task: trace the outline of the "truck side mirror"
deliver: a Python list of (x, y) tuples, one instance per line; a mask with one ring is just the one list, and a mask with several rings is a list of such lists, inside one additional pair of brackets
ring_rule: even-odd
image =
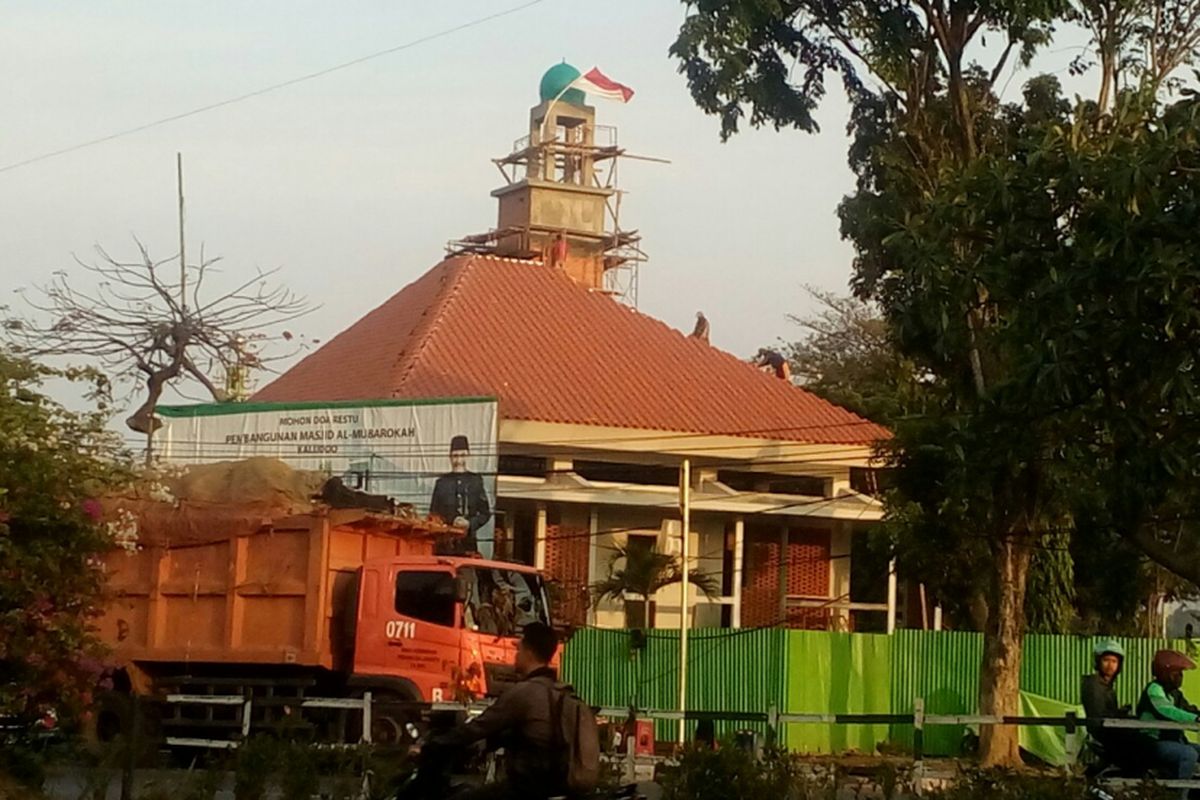
[(460, 603), (465, 603), (469, 599), (471, 591), (470, 582), (468, 578), (464, 575), (456, 575), (455, 580), (455, 593), (456, 601)]

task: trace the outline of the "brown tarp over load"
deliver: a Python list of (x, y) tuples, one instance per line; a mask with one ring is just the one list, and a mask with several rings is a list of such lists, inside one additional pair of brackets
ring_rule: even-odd
[(125, 546), (189, 546), (240, 535), (251, 535), (272, 527), (286, 517), (327, 513), (343, 525), (370, 518), (372, 526), (410, 535), (452, 535), (459, 532), (437, 522), (419, 518), (411, 506), (394, 504), (387, 498), (349, 489), (339, 480), (317, 472), (296, 470), (276, 458), (256, 457), (247, 459), (186, 466), (181, 472), (149, 476), (120, 496), (107, 498), (103, 504), (118, 544)]
[(236, 505), (293, 514), (313, 510), (313, 496), (319, 492), (326, 479), (321, 473), (293, 469), (278, 459), (263, 457), (255, 457), (243, 460), (191, 465), (181, 475), (163, 480), (177, 500), (186, 504)]

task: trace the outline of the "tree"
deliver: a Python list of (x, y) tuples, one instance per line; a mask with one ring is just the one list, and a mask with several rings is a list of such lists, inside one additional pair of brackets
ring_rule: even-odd
[[(1147, 530), (1139, 544), (1155, 559), (1167, 558), (1158, 525), (1171, 505), (1186, 506), (1186, 484), (1162, 479), (1191, 471), (1191, 462), (1166, 459), (1161, 436), (1166, 420), (1155, 394), (1169, 388), (1168, 370), (1191, 380), (1180, 343), (1165, 356), (1145, 346), (1156, 339), (1139, 331), (1180, 326), (1182, 308), (1127, 301), (1140, 292), (1106, 262), (1114, 246), (1139, 258), (1157, 250), (1150, 225), (1135, 243), (1123, 218), (1139, 208), (1114, 199), (1137, 200), (1154, 188), (1109, 155), (1125, 144), (1146, 148), (1159, 114), (1155, 99), (1176, 68), (1193, 60), (1198, 3), (1172, 0), (1125, 3), (979, 2), (974, 0), (729, 2), (694, 1), (672, 52), (679, 58), (699, 107), (721, 116), (723, 136), (732, 135), (749, 109), (750, 124), (816, 130), (812, 114), (824, 94), (826, 75), (838, 75), (852, 103), (850, 163), (858, 178), (856, 190), (839, 208), (843, 235), (855, 245), (855, 293), (881, 305), (894, 344), (929, 379), (921, 414), (899, 421), (890, 452), (898, 481), (887, 515), (977, 539), (995, 569), (984, 582), (987, 599), (980, 705), (984, 714), (1016, 714), (1026, 595), (1033, 556), (1072, 530), (1080, 498), (1098, 498), (1114, 531)], [(1014, 53), (1026, 64), (1056, 25), (1079, 18), (1090, 12), (1099, 29), (1125, 32), (1095, 42), (1102, 61), (1118, 70), (1112, 115), (1098, 102), (1071, 108), (1053, 79), (1030, 80), (1021, 102), (1003, 105), (992, 90)], [(981, 736), (981, 756), (987, 765), (1017, 762), (1016, 730), (988, 725)], [(1134, 471), (1144, 492), (1123, 492), (1124, 503), (1111, 502), (1117, 475)], [(1148, 151), (1123, 154), (1134, 163), (1169, 164)], [(1121, 423), (1130, 403), (1156, 419)], [(1000, 51), (979, 48), (985, 35), (1001, 39)], [(1159, 264), (1177, 281), (1184, 262)], [(1136, 371), (1147, 357), (1156, 365), (1151, 378)], [(1165, 149), (1186, 144), (1182, 125)], [(995, 56), (987, 65), (968, 58), (968, 52)], [(1164, 219), (1180, 211), (1163, 202), (1157, 206)], [(1181, 400), (1169, 418), (1177, 419), (1190, 411)], [(1120, 363), (1104, 354), (1124, 346)], [(1132, 383), (1111, 392), (1118, 376)], [(1112, 227), (1105, 242), (1099, 220)], [(1085, 219), (1097, 229), (1074, 230)]]
[[(1031, 631), (1045, 633), (1098, 633), (1142, 635), (1155, 629), (1154, 598), (1176, 599), (1194, 596), (1195, 586), (1149, 562), (1143, 551), (1091, 517), (1101, 505), (1086, 495), (1077, 499), (1073, 530), (1057, 532), (1033, 550), (1025, 609)], [(889, 338), (886, 320), (875, 304), (809, 288), (819, 305), (812, 314), (789, 316), (805, 333), (785, 348), (801, 385), (818, 395), (890, 427), (904, 416), (919, 413), (923, 385), (913, 364), (898, 353)], [(953, 628), (983, 630), (991, 589), (979, 577), (988, 574), (990, 552), (979, 536), (938, 524), (916, 510), (912, 515), (896, 512), (872, 533), (895, 556), (901, 574), (926, 586), (932, 600), (942, 607), (948, 622)]]
[(920, 377), (913, 363), (901, 355), (891, 342), (886, 321), (876, 306), (868, 302), (809, 287), (806, 292), (818, 303), (818, 311), (809, 315), (790, 315), (789, 319), (803, 330), (802, 338), (786, 344), (785, 353), (792, 366), (792, 374), (799, 385), (825, 399), (886, 426), (913, 409), (920, 399)]
[[(161, 422), (153, 415), (167, 385), (196, 381), (212, 399), (220, 403), (234, 398), (246, 370), (263, 367), (272, 359), (262, 352), (274, 329), (313, 310), (304, 298), (267, 282), (277, 270), (258, 271), (226, 291), (209, 293), (208, 281), (220, 259), (202, 259), (182, 272), (169, 269), (178, 258), (155, 261), (140, 241), (138, 261), (119, 261), (97, 246), (98, 261), (76, 261), (95, 286), (84, 288), (62, 270), (29, 301), (44, 317), (43, 321), (14, 317), (4, 322), (13, 349), (32, 357), (63, 356), (90, 360), (110, 370), (113, 381), (140, 376), (145, 383), (146, 397), (125, 423), (134, 431), (147, 434), (148, 443)], [(294, 335), (284, 330), (279, 337), (292, 342)]]
[[(638, 547), (622, 544), (615, 547), (609, 562), (607, 577), (591, 586), (595, 604), (608, 600), (617, 600), (625, 604), (628, 627), (641, 629), (653, 625), (651, 606), (654, 597), (661, 589), (681, 582), (685, 578), (679, 557), (659, 552), (652, 547)], [(720, 586), (712, 576), (693, 569), (687, 572), (687, 580), (709, 598), (720, 596)], [(628, 595), (639, 597), (641, 606), (630, 608)]]
[[(78, 711), (88, 704), (104, 655), (91, 625), (101, 602), (104, 578), (98, 557), (113, 547), (112, 535), (100, 521), (97, 498), (126, 479), (119, 443), (105, 427), (108, 416), (107, 380), (93, 371), (53, 370), (0, 349), (0, 631), (0, 714), (28, 714)], [(92, 410), (76, 414), (51, 399), (39, 388), (44, 381), (63, 378), (89, 385)]]

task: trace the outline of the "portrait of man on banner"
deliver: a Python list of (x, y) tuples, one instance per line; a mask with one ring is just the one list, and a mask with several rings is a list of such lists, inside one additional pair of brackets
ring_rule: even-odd
[(460, 434), (451, 438), (449, 454), (450, 472), (439, 477), (435, 483), (430, 502), (429, 515), (462, 531), (462, 536), (447, 536), (437, 543), (435, 553), (441, 555), (459, 555), (479, 552), (478, 532), (491, 521), (491, 507), (482, 475), (469, 471), (470, 445), (467, 436)]

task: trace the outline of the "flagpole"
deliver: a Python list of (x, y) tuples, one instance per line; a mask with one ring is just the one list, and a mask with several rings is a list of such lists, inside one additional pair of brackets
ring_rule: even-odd
[(577, 83), (584, 77), (581, 75), (569, 83), (550, 101), (543, 119), (543, 138), (545, 135), (545, 129), (546, 125), (551, 118), (551, 113), (555, 106), (568, 91), (575, 87)]

